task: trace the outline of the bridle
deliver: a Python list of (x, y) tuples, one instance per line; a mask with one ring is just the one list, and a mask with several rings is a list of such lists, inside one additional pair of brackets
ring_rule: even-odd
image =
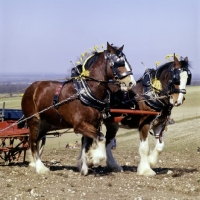
[[(106, 75), (107, 73), (107, 61), (109, 61), (109, 63), (114, 75), (114, 79), (117, 81), (122, 79), (130, 75), (133, 75), (132, 70), (132, 69), (125, 56), (122, 52), (119, 52), (118, 55), (109, 53), (106, 54), (107, 51), (104, 51), (104, 58), (106, 62)], [(125, 66), (126, 62), (127, 63), (130, 69), (130, 70), (121, 74), (118, 69), (119, 67), (124, 66)]]
[(170, 80), (168, 82), (168, 87), (167, 85), (169, 92), (169, 96), (170, 94), (179, 93), (186, 94), (186, 90), (184, 89), (179, 89), (175, 88), (175, 85), (180, 85), (180, 73), (184, 72), (185, 71), (187, 72), (188, 76), (187, 82), (186, 85), (190, 85), (191, 83), (191, 77), (192, 75), (190, 70), (185, 68), (172, 68), (169, 70), (171, 74)]

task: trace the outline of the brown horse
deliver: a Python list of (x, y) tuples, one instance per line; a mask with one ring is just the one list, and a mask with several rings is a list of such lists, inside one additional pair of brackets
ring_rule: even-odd
[[(109, 80), (113, 80), (115, 84), (120, 85), (122, 89), (129, 90), (135, 83), (131, 68), (125, 56), (122, 51), (124, 47), (118, 48), (114, 47), (107, 43), (107, 50), (100, 52), (95, 51), (92, 55), (85, 60), (84, 64), (74, 67), (72, 71), (73, 77), (69, 80), (63, 83), (55, 81), (37, 81), (30, 85), (26, 90), (23, 96), (21, 104), (24, 115), (27, 120), (27, 125), (30, 130), (30, 145), (33, 158), (33, 162), (29, 165), (36, 168), (37, 173), (44, 173), (50, 170), (46, 167), (45, 167), (40, 158), (45, 142), (45, 133), (51, 129), (74, 128), (75, 133), (79, 133), (95, 140), (97, 147), (103, 149), (102, 146), (105, 146), (104, 135), (99, 131), (99, 127), (104, 116), (106, 117), (110, 99), (110, 94), (107, 87)], [(82, 149), (82, 155), (79, 160), (79, 165), (81, 173), (85, 175), (88, 173), (88, 167), (86, 161), (85, 163), (87, 147), (85, 145)], [(106, 159), (105, 150), (98, 154), (92, 155), (93, 159), (90, 163), (96, 163), (103, 159)], [(42, 147), (40, 150), (39, 143), (42, 138)]]
[[(125, 108), (148, 111), (157, 111), (161, 113), (158, 115), (149, 115), (145, 114), (139, 115), (129, 115), (122, 120), (122, 124), (127, 125), (132, 128), (138, 128), (140, 139), (139, 153), (140, 155), (140, 162), (137, 169), (137, 174), (147, 176), (156, 174), (150, 167), (155, 166), (158, 160), (158, 156), (162, 151), (164, 147), (163, 134), (168, 120), (168, 116), (170, 116), (173, 106), (178, 106), (182, 104), (184, 100), (184, 95), (186, 92), (186, 85), (191, 81), (191, 73), (189, 69), (188, 58), (180, 61), (174, 56), (174, 62), (167, 63), (157, 68), (156, 70), (152, 69), (147, 69), (142, 78), (138, 80), (136, 86), (135, 85), (129, 93), (117, 91), (116, 87), (113, 87), (115, 91), (114, 96), (111, 101), (111, 107), (118, 108)], [(122, 171), (123, 169), (118, 164), (114, 158), (111, 151), (112, 141), (116, 134), (119, 128), (119, 124), (117, 122), (113, 122), (113, 117), (117, 116), (111, 113), (112, 116), (104, 121), (107, 130), (106, 135), (106, 141), (107, 167), (113, 171)], [(148, 140), (150, 129), (156, 140), (156, 145), (153, 151), (150, 152)]]

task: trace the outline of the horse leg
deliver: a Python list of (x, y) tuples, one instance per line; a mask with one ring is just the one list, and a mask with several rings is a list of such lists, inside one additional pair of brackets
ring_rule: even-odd
[(89, 144), (90, 146), (92, 142), (92, 139), (88, 137), (84, 137), (84, 135), (81, 140), (82, 143), (81, 148), (80, 154), (78, 160), (78, 165), (77, 163), (78, 168), (82, 175), (87, 175), (88, 173), (88, 169), (87, 160), (86, 153), (89, 148)]
[[(28, 148), (27, 153), (29, 157), (29, 166), (35, 168), (36, 166), (35, 165), (35, 161), (32, 155), (31, 149), (29, 149)], [(41, 157), (44, 150), (44, 146), (46, 142), (46, 136), (45, 136), (40, 140), (42, 140), (39, 152), (39, 156)]]
[(102, 133), (93, 126), (92, 125), (87, 123), (88, 122), (83, 122), (78, 126), (74, 127), (74, 132), (77, 133), (81, 133), (83, 134), (81, 152), (78, 161), (78, 166), (81, 173), (81, 174), (86, 175), (88, 174), (88, 167), (94, 166), (98, 166), (102, 160), (103, 161), (106, 160), (106, 156), (105, 143), (104, 137), (103, 133)]
[[(30, 129), (30, 146), (32, 154), (33, 160), (32, 158), (32, 162), (28, 165), (36, 168), (36, 172), (40, 174), (42, 174), (47, 172), (50, 170), (46, 167), (45, 167), (40, 158), (40, 153), (41, 155), (40, 148), (40, 141), (44, 136), (47, 130), (47, 127), (49, 127), (44, 121), (37, 119), (39, 118), (34, 117), (28, 121), (28, 125)], [(44, 144), (44, 142), (42, 147), (43, 149)]]
[(78, 167), (81, 174), (86, 175), (88, 174), (88, 168), (94, 167), (98, 166), (101, 162), (106, 161), (105, 140), (102, 141), (94, 140), (86, 136), (83, 136), (82, 139), (82, 145), (81, 150), (78, 161)]
[(106, 163), (108, 168), (112, 171), (119, 172), (123, 172), (123, 170), (121, 166), (117, 163), (113, 156), (111, 148), (112, 146), (112, 140), (114, 139), (119, 128), (119, 127), (118, 123), (114, 122), (110, 122), (106, 123), (105, 121), (106, 130), (107, 128), (106, 135), (106, 152), (107, 158)]
[[(151, 151), (148, 157), (149, 162), (151, 167), (153, 167), (157, 164), (158, 160), (158, 157), (163, 150), (164, 148), (164, 142), (163, 138), (164, 132), (163, 130), (160, 135), (157, 137), (155, 137), (156, 144), (154, 149), (152, 150), (154, 151)], [(154, 130), (154, 132), (156, 136), (156, 132)]]
[(46, 136), (43, 136), (41, 140), (41, 145), (39, 151), (39, 156), (41, 157), (44, 150), (44, 147), (46, 143)]
[(144, 125), (140, 130), (140, 144), (139, 149), (140, 161), (137, 170), (137, 174), (140, 175), (148, 176), (152, 176), (156, 174), (150, 167), (149, 158), (148, 160), (149, 150), (149, 146), (148, 133), (149, 127), (146, 126), (148, 125)]

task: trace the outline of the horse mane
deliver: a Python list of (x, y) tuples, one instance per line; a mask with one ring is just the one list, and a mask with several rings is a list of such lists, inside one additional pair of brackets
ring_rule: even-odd
[[(161, 76), (159, 75), (164, 71), (162, 70), (168, 69), (172, 64), (173, 66), (174, 61), (169, 61), (171, 62), (167, 62), (161, 65), (156, 69), (157, 73), (157, 77)], [(190, 66), (189, 62), (186, 61), (181, 59), (180, 64), (181, 62), (181, 68), (187, 71), (189, 70)]]
[(98, 60), (100, 55), (102, 52), (92, 52), (92, 54), (85, 59), (82, 65), (84, 65), (84, 67), (87, 71), (88, 70), (90, 66)]
[(175, 61), (169, 61), (171, 62), (167, 62), (161, 65), (156, 69), (157, 73), (156, 72), (157, 78), (161, 76), (160, 75), (164, 70), (169, 68), (174, 62)]
[[(101, 53), (103, 53), (103, 50), (98, 51), (98, 46), (94, 46), (94, 50), (92, 52), (91, 49), (92, 50), (91, 48), (89, 54), (86, 50), (84, 53), (83, 53), (78, 57), (76, 62), (75, 63), (76, 67), (79, 66), (84, 66), (85, 70), (88, 70), (90, 66), (98, 60)], [(120, 48), (116, 46), (114, 46), (111, 44), (114, 49), (115, 49), (117, 53), (121, 53), (120, 52), (118, 49)], [(74, 65), (74, 63), (72, 67), (73, 69)], [(118, 50), (119, 52), (117, 52)]]
[[(156, 76), (158, 79), (160, 75), (163, 71), (164, 70), (169, 68), (174, 62), (175, 61), (169, 61), (171, 62), (166, 62), (163, 64), (157, 67), (157, 69), (155, 69), (156, 75)], [(187, 71), (189, 71), (189, 70), (191, 67), (190, 63), (186, 61), (181, 57), (180, 64), (181, 62), (181, 68)], [(136, 82), (137, 83), (141, 82), (143, 76), (139, 78)]]
[(90, 52), (85, 51), (84, 53), (83, 53), (77, 58), (75, 63), (71, 63), (73, 64), (72, 67), (73, 69), (75, 65), (77, 67), (80, 66), (84, 66), (84, 67), (87, 71), (91, 65), (98, 60), (98, 59), (100, 55), (103, 51), (104, 50), (100, 51), (97, 51), (98, 46), (95, 46), (93, 52), (91, 48), (90, 51)]

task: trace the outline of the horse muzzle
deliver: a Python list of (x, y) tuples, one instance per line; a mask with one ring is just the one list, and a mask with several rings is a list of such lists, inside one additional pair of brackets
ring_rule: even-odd
[(136, 82), (135, 81), (131, 82), (130, 82), (127, 86), (124, 82), (120, 84), (120, 89), (123, 91), (127, 91), (131, 90), (132, 87), (136, 85)]
[(179, 100), (179, 99), (175, 102), (174, 106), (178, 107), (178, 106), (182, 105), (185, 99), (184, 95), (182, 100)]

